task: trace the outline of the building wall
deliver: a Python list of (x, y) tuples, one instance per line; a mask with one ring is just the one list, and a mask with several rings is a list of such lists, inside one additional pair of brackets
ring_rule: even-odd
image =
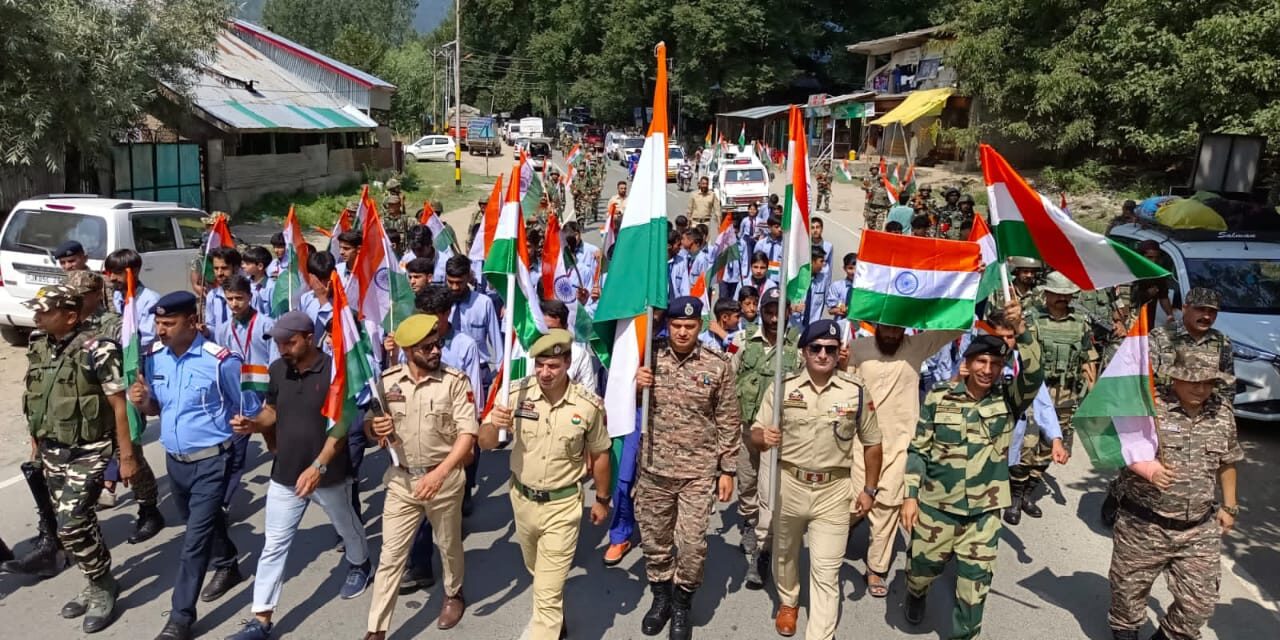
[(224, 154), (220, 141), (210, 141), (208, 157), (207, 175), (209, 183), (209, 209), (235, 212), (266, 195), (274, 193), (318, 193), (335, 191), (347, 184), (361, 180), (365, 166), (381, 169), (391, 167), (391, 149), (377, 148), (331, 150), (324, 144), (303, 146), (299, 153), (228, 156)]

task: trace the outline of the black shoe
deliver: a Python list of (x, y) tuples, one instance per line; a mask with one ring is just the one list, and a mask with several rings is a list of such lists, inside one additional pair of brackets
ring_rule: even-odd
[(244, 579), (236, 565), (225, 568), (217, 569), (207, 585), (200, 595), (200, 601), (208, 602), (216, 601)]
[(34, 548), (20, 558), (4, 562), (0, 567), (5, 572), (16, 573), (35, 576), (44, 579), (52, 578), (68, 565), (68, 559), (65, 553), (60, 549), (56, 538), (51, 535), (43, 535), (36, 539)]
[(0, 539), (0, 563), (9, 561), (15, 559), (12, 551), (2, 539)]
[(1010, 525), (1016, 525), (1020, 523), (1023, 501), (1024, 483), (1017, 481), (1010, 481), (1011, 504), (1003, 512), (1003, 520)]
[(1170, 640), (1163, 630), (1163, 627), (1158, 627), (1157, 630), (1148, 640)]
[(913, 625), (918, 625), (923, 621), (926, 611), (926, 596), (915, 596), (908, 591), (906, 595), (905, 610), (905, 615), (907, 622)]
[(1037, 482), (1032, 480), (1024, 488), (1021, 501), (1021, 505), (1022, 511), (1032, 518), (1041, 518), (1043, 514), (1042, 510), (1035, 504), (1033, 495), (1037, 487)]
[(174, 620), (169, 620), (155, 640), (192, 640), (193, 636), (191, 625), (178, 622)]
[(690, 640), (692, 636), (692, 623), (690, 617), (691, 604), (693, 592), (680, 587), (675, 587), (673, 591), (672, 610), (669, 633), (669, 640)]
[(406, 571), (400, 582), (398, 590), (399, 595), (407, 595), (414, 592), (431, 588), (436, 582), (432, 567), (429, 566), (422, 569), (411, 567)]
[(139, 544), (151, 539), (160, 533), (166, 525), (165, 519), (157, 507), (153, 506), (140, 506), (134, 530), (127, 540), (128, 544)]
[(1138, 630), (1130, 629), (1112, 629), (1112, 636), (1113, 640), (1139, 640), (1139, 635)]
[(671, 581), (650, 582), (650, 587), (653, 597), (651, 606), (644, 616), (642, 622), (642, 633), (648, 636), (654, 636), (661, 632), (672, 615), (672, 593), (673, 585)]

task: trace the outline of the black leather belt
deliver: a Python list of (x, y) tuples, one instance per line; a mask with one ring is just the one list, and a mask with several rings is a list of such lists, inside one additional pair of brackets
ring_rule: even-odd
[(1215, 509), (1211, 508), (1202, 516), (1193, 520), (1181, 520), (1163, 516), (1150, 509), (1127, 498), (1121, 497), (1120, 504), (1122, 509), (1137, 518), (1165, 529), (1177, 531), (1183, 531), (1191, 529), (1205, 523), (1213, 517)]

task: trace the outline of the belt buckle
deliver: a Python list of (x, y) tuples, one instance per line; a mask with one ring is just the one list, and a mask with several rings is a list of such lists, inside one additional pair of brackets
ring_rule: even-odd
[(550, 492), (545, 490), (541, 490), (529, 489), (529, 498), (536, 502), (550, 502)]
[(821, 472), (802, 471), (802, 481), (813, 484), (825, 482), (828, 474)]

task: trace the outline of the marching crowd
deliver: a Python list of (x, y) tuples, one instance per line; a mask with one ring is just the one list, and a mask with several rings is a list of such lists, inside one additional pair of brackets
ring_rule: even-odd
[[(833, 638), (842, 595), (839, 573), (851, 529), (868, 522), (865, 580), (871, 597), (886, 598), (900, 527), (908, 536), (906, 617), (921, 623), (930, 586), (953, 558), (958, 566), (951, 638), (979, 638), (1001, 527), (1044, 515), (1035, 498), (1051, 463), (1067, 464), (1074, 446), (1071, 418), (1135, 316), (1168, 298), (1167, 281), (1083, 294), (1066, 278), (1029, 259), (1013, 258), (1011, 294), (978, 303), (972, 331), (916, 331), (847, 318), (857, 255), (835, 256), (818, 217), (812, 217), (811, 285), (801, 302), (789, 304), (777, 282), (783, 242), (777, 195), (728, 220), (702, 177), (686, 211), (668, 224), (669, 306), (655, 310), (653, 360), (636, 373), (636, 393), (646, 400), (629, 435), (609, 438), (601, 398), (606, 374), (571, 317), (598, 299), (612, 251), (587, 243), (577, 222), (561, 227), (579, 286), (541, 293), (548, 331), (529, 348), (533, 371), (484, 413), (503, 359), (502, 302), (462, 251), (436, 248), (430, 229), (405, 219), (396, 189), (388, 196), (386, 222), (414, 292), (415, 314), (398, 322), (381, 345), (380, 400), (362, 408), (361, 419), (332, 425), (323, 412), (332, 373), (334, 282), (346, 280), (363, 241), (358, 230), (338, 235), (335, 251), (312, 251), (305, 264), (309, 287), (299, 308), (272, 316), (271, 289), (284, 266), (285, 239), (277, 233), (271, 247), (218, 248), (209, 253), (210, 277), (193, 268), (193, 292), (158, 293), (135, 281), (143, 259), (129, 248), (108, 255), (101, 275), (86, 270), (83, 248), (70, 241), (53, 252), (69, 277), (26, 303), (35, 313), (24, 399), (33, 457), (24, 467), (39, 513), (39, 537), (27, 555), (3, 563), (6, 570), (50, 577), (74, 561), (87, 583), (60, 611), (93, 634), (119, 617), (110, 551), (98, 526), (94, 507), (130, 485), (140, 511), (129, 544), (147, 541), (167, 525), (157, 506), (156, 479), (139, 442), (144, 416), (157, 416), (172, 502), (186, 531), (176, 546), (171, 611), (157, 640), (191, 639), (199, 602), (215, 602), (242, 581), (241, 549), (260, 549), (253, 577), (252, 617), (234, 640), (269, 639), (285, 576), (285, 560), (308, 503), (316, 502), (332, 522), (348, 568), (339, 596), (353, 600), (373, 585), (365, 640), (387, 637), (399, 595), (434, 586), (434, 551), (443, 567), (440, 629), (457, 626), (466, 611), (462, 523), (475, 510), (477, 467), (508, 478), (515, 532), (532, 584), (531, 638), (567, 637), (562, 597), (588, 503), (590, 523), (609, 526), (603, 564), (614, 567), (639, 544), (652, 597), (641, 632), (692, 638), (690, 611), (707, 563), (707, 524), (717, 504), (736, 499), (748, 590), (775, 584), (779, 605), (772, 619), (780, 636), (796, 634), (801, 600), (800, 550), (809, 546), (806, 638)], [(1117, 639), (1137, 639), (1153, 579), (1166, 572), (1174, 597), (1154, 638), (1196, 639), (1216, 603), (1220, 539), (1237, 517), (1234, 464), (1242, 458), (1231, 411), (1231, 346), (1212, 326), (1220, 301), (1215, 291), (1194, 288), (1152, 337), (1162, 465), (1119, 472), (1104, 515), (1115, 522), (1110, 625)], [(881, 182), (871, 176), (865, 227), (963, 239), (975, 215), (973, 198), (948, 188), (939, 207), (926, 187), (891, 206)], [(231, 539), (228, 507), (243, 481), (249, 438), (260, 435), (272, 459), (262, 539)], [(381, 555), (370, 553), (360, 490), (384, 490)], [(390, 462), (380, 484), (361, 477), (366, 451), (385, 450)], [(719, 260), (712, 239), (729, 223), (736, 232), (734, 259)], [(138, 306), (137, 352), (120, 336), (127, 301)], [(725, 268), (710, 291), (698, 296), (696, 281), (719, 261)], [(628, 200), (624, 181), (610, 201), (608, 224), (615, 224)], [(488, 450), (510, 448), (510, 471), (493, 469)], [(819, 170), (829, 207), (830, 166)], [(124, 372), (137, 369), (138, 380), (126, 388)]]

